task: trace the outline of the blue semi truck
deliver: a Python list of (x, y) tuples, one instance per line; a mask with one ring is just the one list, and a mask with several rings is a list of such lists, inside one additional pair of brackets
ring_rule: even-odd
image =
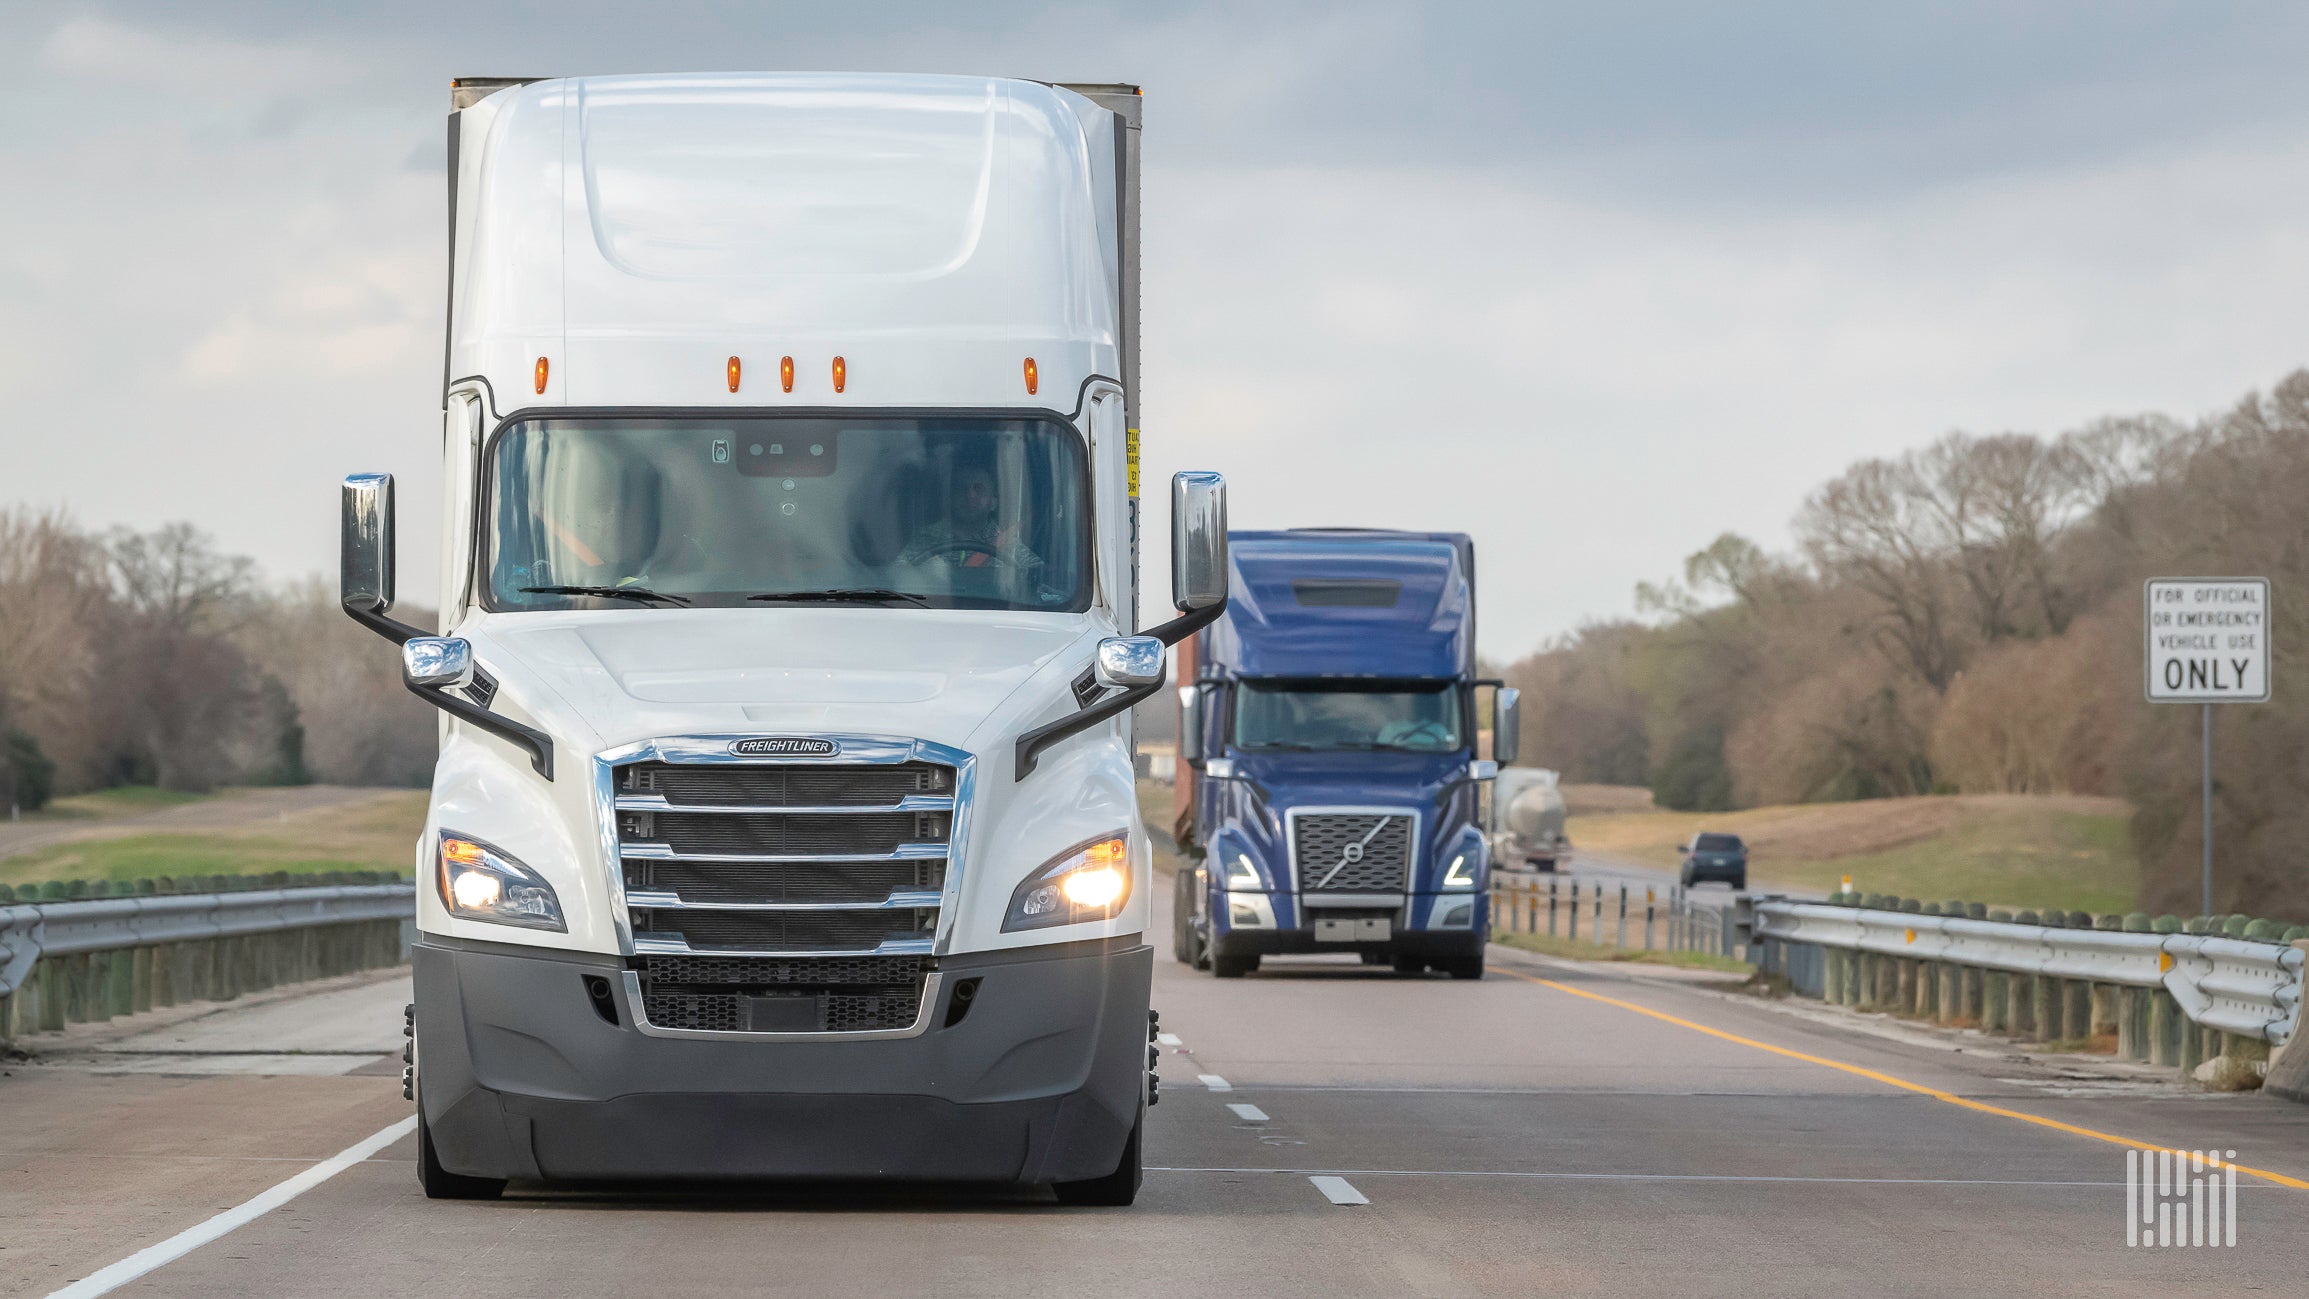
[[(1487, 846), (1481, 809), (1484, 787), (1516, 748), (1516, 691), (1476, 675), (1474, 547), (1464, 534), (1324, 529), (1230, 534), (1230, 603), (1226, 615), (1179, 647), (1180, 760), (1175, 834), (1185, 858), (1175, 882), (1174, 955), (1225, 979), (1251, 973), (1266, 955), (1349, 952), (1407, 975), (1435, 969), (1459, 978), (1482, 978), (1489, 926)], [(1491, 718), (1478, 719), (1477, 686), (1493, 686)], [(1493, 732), (1491, 754), (1479, 752), (1479, 719)]]

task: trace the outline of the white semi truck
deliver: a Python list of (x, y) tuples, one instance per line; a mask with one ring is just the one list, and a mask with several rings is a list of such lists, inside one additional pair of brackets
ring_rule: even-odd
[(493, 1197), (510, 1178), (890, 1177), (1050, 1184), (1064, 1203), (1128, 1203), (1136, 1192), (1150, 1071), (1149, 846), (1134, 796), (1130, 706), (1161, 688), (1165, 649), (1225, 607), (1225, 485), (1212, 473), (1172, 482), (1175, 619), (1136, 635), (1138, 91), (969, 77), (782, 74), (461, 81), (452, 90), (440, 635), (395, 621), (392, 480), (357, 474), (343, 486), (345, 610), (401, 646), (408, 687), (443, 712), (440, 756), (421, 844), (408, 1088), (419, 1109), (422, 1187), (433, 1197)]

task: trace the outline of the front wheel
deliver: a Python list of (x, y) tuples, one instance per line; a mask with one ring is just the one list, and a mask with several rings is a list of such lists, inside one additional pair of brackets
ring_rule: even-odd
[(1142, 1103), (1133, 1127), (1128, 1136), (1116, 1170), (1104, 1176), (1077, 1181), (1055, 1183), (1052, 1187), (1061, 1205), (1095, 1207), (1124, 1207), (1132, 1204), (1144, 1178), (1141, 1150), (1146, 1108)]
[(1174, 959), (1180, 963), (1192, 965), (1196, 964), (1195, 940), (1192, 928), (1193, 902), (1193, 873), (1182, 865), (1174, 874), (1174, 915), (1173, 936)]
[(1471, 956), (1455, 958), (1438, 963), (1438, 967), (1455, 980), (1479, 980), (1485, 978), (1485, 960), (1482, 953)]
[(1259, 954), (1233, 955), (1213, 951), (1210, 955), (1210, 967), (1216, 978), (1227, 979), (1241, 978), (1259, 969), (1260, 959)]
[(462, 1175), (446, 1170), (440, 1163), (420, 1106), (418, 1128), (419, 1148), (418, 1175), (421, 1187), (428, 1199), (459, 1200), (487, 1200), (499, 1198), (507, 1184), (505, 1180)]

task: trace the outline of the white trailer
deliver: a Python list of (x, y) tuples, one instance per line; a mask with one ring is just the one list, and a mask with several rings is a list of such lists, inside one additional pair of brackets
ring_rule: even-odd
[(1049, 1183), (1067, 1203), (1128, 1203), (1137, 1189), (1150, 1060), (1149, 853), (1134, 793), (1130, 707), (1162, 686), (1163, 649), (1224, 609), (1224, 484), (1211, 473), (1173, 481), (1176, 619), (1137, 631), (1137, 89), (949, 76), (750, 74), (456, 82), (449, 124), (451, 257), (444, 409), (444, 553), (439, 636), (394, 621), (392, 481), (377, 474), (345, 482), (345, 609), (402, 646), (408, 685), (445, 715), (419, 871), (410, 1091), (419, 1106), (423, 1188), (434, 1197), (495, 1196), (509, 1178), (892, 1177)]

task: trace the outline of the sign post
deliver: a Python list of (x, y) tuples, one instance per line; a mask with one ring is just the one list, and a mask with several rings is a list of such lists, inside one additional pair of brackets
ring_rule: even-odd
[(2211, 748), (2214, 704), (2264, 702), (2269, 699), (2269, 584), (2266, 578), (2149, 579), (2144, 594), (2146, 697), (2150, 703), (2196, 703), (2202, 707), (2202, 914), (2213, 914), (2212, 852), (2213, 830)]

